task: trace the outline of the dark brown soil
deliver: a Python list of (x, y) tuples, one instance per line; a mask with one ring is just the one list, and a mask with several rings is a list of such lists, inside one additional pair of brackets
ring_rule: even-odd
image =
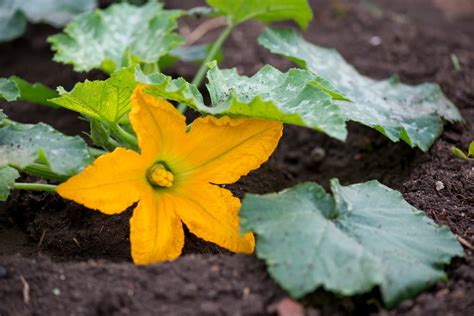
[[(336, 48), (363, 73), (379, 79), (397, 73), (404, 82), (415, 83), (426, 81), (438, 82), (450, 99), (458, 105), (467, 121), (465, 125), (447, 126), (444, 134), (426, 155), (403, 144), (393, 144), (373, 130), (356, 125), (350, 125), (350, 136), (345, 144), (307, 129), (288, 127), (277, 151), (268, 164), (230, 187), (239, 198), (246, 192), (261, 193), (277, 191), (302, 181), (316, 181), (326, 186), (330, 178), (338, 177), (344, 184), (376, 179), (393, 188), (400, 190), (411, 204), (424, 211), (437, 222), (448, 225), (465, 243), (466, 258), (456, 260), (448, 268), (449, 280), (438, 284), (428, 291), (390, 311), (382, 310), (377, 291), (356, 298), (339, 298), (320, 290), (302, 300), (308, 315), (363, 315), (367, 314), (394, 315), (472, 315), (474, 311), (474, 255), (469, 245), (474, 244), (474, 164), (454, 157), (449, 151), (452, 144), (465, 149), (474, 137), (474, 28), (472, 12), (457, 10), (463, 0), (435, 1), (436, 7), (428, 0), (328, 1), (313, 4), (316, 15), (305, 36), (316, 43)], [(286, 295), (269, 277), (263, 264), (253, 256), (233, 255), (188, 233), (184, 256), (173, 262), (138, 268), (130, 263), (128, 233), (129, 212), (118, 216), (106, 216), (62, 200), (51, 194), (16, 192), (7, 203), (0, 204), (0, 315), (259, 315), (276, 313), (275, 305)], [(55, 30), (45, 26), (30, 27), (24, 38), (0, 46), (0, 77), (14, 74), (31, 81), (40, 81), (54, 87), (60, 85), (70, 89), (77, 80), (103, 78), (101, 73), (76, 74), (68, 67), (53, 63), (45, 38)], [(248, 23), (239, 27), (232, 35), (224, 50), (224, 67), (239, 65), (238, 71), (250, 75), (267, 62), (284, 70), (291, 66), (290, 62), (270, 54), (256, 44), (255, 39), (264, 27), (258, 23)], [(12, 118), (24, 122), (44, 121), (71, 135), (87, 128), (74, 114), (18, 102), (0, 105)], [(179, 63), (169, 72), (191, 77), (197, 67)], [(455, 72), (450, 54), (456, 54), (461, 64), (461, 71)], [(181, 23), (181, 28), (193, 27), (203, 21), (189, 19)], [(374, 36), (380, 37), (381, 44), (373, 47), (369, 40)], [(203, 3), (199, 1), (182, 1), (188, 7)], [(215, 35), (212, 31), (201, 40), (210, 40)], [(438, 181), (445, 187), (440, 190), (435, 189)]]

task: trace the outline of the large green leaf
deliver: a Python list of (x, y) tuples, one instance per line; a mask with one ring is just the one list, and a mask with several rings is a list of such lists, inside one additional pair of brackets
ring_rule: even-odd
[(97, 5), (97, 0), (35, 0), (33, 5), (30, 0), (16, 0), (20, 7), (27, 17), (29, 22), (36, 23), (44, 22), (56, 27), (62, 27), (67, 23), (75, 16), (82, 13), (94, 10)]
[(211, 45), (209, 44), (199, 44), (194, 46), (178, 47), (174, 48), (169, 54), (176, 59), (187, 62), (200, 62), (204, 61)]
[(70, 92), (65, 91), (63, 87), (58, 87), (60, 97), (49, 100), (53, 103), (63, 107), (80, 113), (95, 119), (102, 120), (112, 124), (117, 123), (130, 109), (130, 97), (136, 85), (133, 72), (129, 69), (123, 69), (113, 74), (109, 79), (102, 81), (86, 81), (81, 83), (77, 83)]
[(25, 31), (27, 22), (25, 16), (18, 7), (16, 0), (2, 0), (0, 3), (0, 42), (8, 41), (18, 37), (22, 35)]
[(73, 65), (75, 71), (87, 71), (96, 68), (112, 73), (117, 69), (139, 63), (155, 63), (173, 48), (183, 43), (183, 38), (172, 30), (176, 29), (176, 20), (183, 12), (175, 10), (164, 10), (161, 5), (155, 1), (150, 1), (146, 5), (138, 7), (124, 3), (112, 5), (106, 9), (78, 16), (64, 29), (64, 33), (52, 36), (48, 39), (56, 53), (53, 60), (60, 62)]
[(352, 120), (374, 128), (381, 132), (394, 142), (401, 139), (413, 147), (417, 146), (424, 151), (427, 151), (442, 131), (443, 127), (441, 117), (451, 122), (463, 120), (460, 114), (454, 105), (446, 98), (437, 84), (431, 84), (427, 83), (416, 86), (411, 86), (400, 83), (398, 79), (394, 78), (381, 81), (377, 81), (359, 74), (354, 67), (347, 63), (337, 51), (316, 46), (306, 41), (292, 29), (268, 29), (259, 37), (259, 43), (273, 52), (287, 56), (298, 64), (331, 81), (334, 86), (349, 97), (354, 103), (340, 103), (340, 107), (348, 120)]
[(0, 99), (4, 99), (7, 101), (14, 101), (19, 99), (33, 103), (49, 106), (56, 106), (47, 100), (59, 96), (56, 92), (50, 88), (40, 83), (36, 83), (32, 84), (16, 76), (13, 76), (9, 78), (0, 78)]
[(20, 36), (24, 33), (26, 26), (27, 20), (33, 23), (43, 22), (58, 27), (65, 25), (75, 15), (92, 10), (96, 7), (96, 0), (34, 0), (33, 4), (31, 0), (0, 0), (0, 42), (11, 40)]
[(405, 299), (415, 295), (435, 282), (446, 278), (441, 265), (449, 263), (452, 256), (463, 256), (463, 250), (447, 227), (438, 226), (422, 212), (407, 204), (400, 193), (374, 181), (344, 187), (336, 180), (331, 180), (332, 197), (322, 187), (314, 183), (304, 183), (279, 193), (263, 195), (246, 195), (240, 212), (242, 232), (253, 231), (257, 236), (256, 252), (258, 257), (266, 261), (269, 271), (273, 278), (295, 298), (299, 298), (319, 287), (345, 295), (364, 293), (379, 285), (385, 304), (390, 307)]
[(13, 168), (7, 166), (5, 167), (0, 167), (0, 201), (6, 201), (12, 189), (16, 179), (20, 176), (17, 170)]
[(66, 176), (74, 175), (83, 169), (90, 162), (90, 158), (86, 143), (78, 136), (73, 137), (64, 135), (45, 124), (41, 123), (33, 125), (27, 124), (14, 123), (0, 128), (0, 168), (9, 165), (22, 170), (35, 162), (41, 162), (47, 164), (53, 172), (59, 175)]
[(306, 28), (313, 16), (311, 8), (306, 0), (294, 0), (290, 1), (286, 0), (207, 0), (208, 4), (222, 12), (222, 14), (232, 17), (232, 22), (236, 24), (252, 19), (258, 20), (264, 22), (270, 22), (286, 20), (295, 20), (302, 28)]
[(211, 98), (212, 107), (206, 106), (198, 89), (181, 78), (174, 80), (170, 77), (157, 73), (146, 76), (138, 70), (136, 74), (136, 79), (141, 82), (150, 85), (145, 91), (153, 95), (183, 103), (204, 114), (233, 116), (277, 120), (287, 123), (313, 128), (339, 139), (344, 140), (347, 134), (343, 115), (338, 106), (334, 104), (334, 100), (348, 100), (329, 84), (330, 83), (306, 70), (292, 69), (285, 74), (270, 66), (265, 66), (252, 77), (240, 76), (235, 69), (220, 70), (215, 63), (211, 63), (207, 76), (209, 81), (207, 85)]

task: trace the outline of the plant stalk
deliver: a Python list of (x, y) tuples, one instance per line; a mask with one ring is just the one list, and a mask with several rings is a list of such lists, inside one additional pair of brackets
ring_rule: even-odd
[(146, 74), (148, 74), (160, 72), (160, 68), (158, 62), (154, 62), (156, 63), (147, 63), (142, 65), (142, 71)]
[(89, 154), (95, 157), (101, 156), (102, 155), (108, 152), (109, 151), (107, 151), (100, 149), (92, 147), (88, 147)]
[(33, 183), (15, 183), (13, 186), (14, 189), (21, 190), (29, 190), (38, 191), (55, 192), (58, 186), (54, 185), (47, 184)]
[[(204, 79), (207, 71), (207, 64), (212, 61), (215, 57), (218, 51), (222, 46), (225, 41), (230, 34), (235, 25), (231, 22), (228, 22), (228, 24), (217, 39), (212, 46), (205, 59), (202, 63), (198, 71), (192, 81), (192, 84), (199, 87)], [(182, 113), (186, 112), (187, 106), (182, 103), (178, 105), (178, 110)]]
[(138, 148), (138, 142), (137, 138), (133, 135), (124, 130), (120, 125), (116, 124), (112, 129), (113, 131), (119, 139), (129, 145), (133, 148)]
[(65, 176), (59, 175), (55, 173), (47, 166), (43, 164), (37, 163), (32, 163), (22, 170), (25, 172), (31, 175), (38, 176), (44, 178), (55, 180), (63, 181), (67, 179), (69, 177)]

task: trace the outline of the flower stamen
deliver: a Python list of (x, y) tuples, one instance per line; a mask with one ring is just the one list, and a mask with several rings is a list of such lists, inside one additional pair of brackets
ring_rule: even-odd
[(154, 187), (165, 187), (167, 188), (172, 186), (173, 185), (174, 177), (173, 173), (172, 173), (166, 168), (164, 164), (157, 162), (150, 167), (147, 172), (147, 179), (150, 184)]

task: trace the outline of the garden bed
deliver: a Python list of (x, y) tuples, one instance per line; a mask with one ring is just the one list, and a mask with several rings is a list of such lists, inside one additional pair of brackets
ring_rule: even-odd
[[(435, 7), (431, 1), (407, 1), (318, 1), (312, 5), (316, 15), (305, 34), (306, 38), (319, 45), (337, 48), (346, 59), (364, 74), (380, 80), (397, 73), (403, 82), (414, 84), (429, 81), (438, 82), (447, 96), (457, 105), (466, 121), (466, 125), (449, 125), (427, 155), (402, 143), (394, 144), (374, 130), (350, 124), (348, 141), (343, 143), (311, 130), (288, 126), (277, 150), (266, 165), (230, 187), (234, 194), (275, 192), (306, 180), (316, 181), (327, 188), (330, 178), (339, 178), (343, 185), (375, 179), (392, 188), (401, 191), (408, 202), (423, 211), (438, 223), (448, 225), (464, 245), (466, 258), (455, 260), (447, 269), (449, 280), (438, 284), (413, 300), (406, 301), (390, 312), (381, 308), (377, 291), (353, 298), (340, 298), (320, 290), (302, 300), (308, 315), (362, 314), (471, 315), (474, 311), (474, 209), (474, 164), (455, 157), (450, 151), (452, 145), (465, 149), (474, 136), (474, 12), (451, 10), (449, 6)], [(256, 315), (276, 313), (285, 294), (266, 272), (265, 265), (253, 256), (233, 255), (188, 233), (183, 256), (174, 262), (138, 267), (131, 263), (128, 222), (131, 212), (113, 216), (103, 215), (46, 193), (15, 192), (7, 203), (0, 203), (0, 315), (113, 315), (163, 315), (191, 315), (195, 314)], [(31, 82), (40, 81), (52, 87), (63, 84), (68, 90), (75, 82), (88, 78), (103, 78), (99, 72), (79, 75), (66, 66), (53, 63), (46, 39), (54, 30), (45, 26), (30, 27), (24, 38), (0, 46), (0, 77), (15, 74)], [(223, 68), (238, 65), (241, 73), (251, 75), (266, 63), (281, 69), (290, 68), (290, 62), (271, 54), (254, 41), (264, 27), (260, 23), (250, 22), (238, 27), (225, 46)], [(1, 104), (10, 117), (20, 122), (44, 121), (69, 134), (85, 130), (72, 113), (21, 103)], [(195, 69), (179, 63), (172, 71), (191, 76)], [(456, 72), (451, 58), (453, 54), (460, 60), (461, 69)], [(200, 2), (186, 1), (186, 6), (191, 7)], [(202, 21), (189, 20), (189, 25), (194, 26)]]

